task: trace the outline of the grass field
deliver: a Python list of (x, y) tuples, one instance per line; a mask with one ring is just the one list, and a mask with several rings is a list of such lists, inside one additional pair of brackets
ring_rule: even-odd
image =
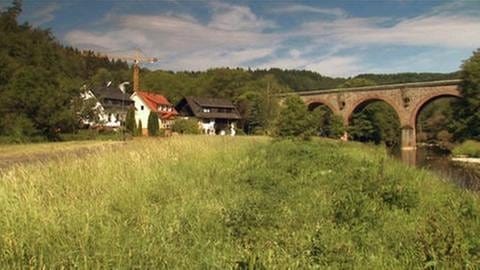
[(193, 136), (164, 139), (135, 140), (121, 145), (121, 149), (100, 151), (82, 158), (66, 157), (62, 160), (11, 168), (0, 177), (0, 268), (69, 268), (92, 269), (100, 268), (179, 269), (245, 269), (360, 268), (373, 269), (411, 268), (474, 269), (480, 265), (480, 212), (478, 195), (462, 190), (435, 177), (430, 173), (407, 167), (387, 157), (383, 149), (357, 144), (323, 140), (306, 142), (276, 141), (261, 137), (217, 137)]

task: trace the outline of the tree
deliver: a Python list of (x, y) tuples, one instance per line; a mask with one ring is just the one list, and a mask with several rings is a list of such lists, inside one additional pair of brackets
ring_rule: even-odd
[(142, 121), (140, 120), (138, 121), (137, 132), (137, 136), (143, 136), (143, 130)]
[(341, 138), (344, 134), (346, 130), (342, 117), (338, 115), (334, 115), (332, 114), (329, 125), (328, 126), (327, 135), (328, 137), (337, 139)]
[(159, 121), (157, 113), (151, 111), (148, 118), (147, 128), (149, 137), (150, 136), (158, 136), (159, 134)]
[(182, 134), (199, 134), (200, 132), (198, 125), (197, 120), (193, 119), (177, 119), (172, 126), (172, 131), (175, 132)]
[(307, 107), (298, 95), (291, 95), (286, 98), (278, 116), (275, 123), (276, 130), (275, 135), (281, 137), (292, 137), (307, 138), (315, 133), (315, 127), (309, 114)]
[(339, 85), (339, 88), (347, 88), (356, 87), (373, 86), (377, 84), (373, 81), (368, 79), (362, 78), (353, 78)]
[(377, 144), (383, 142), (388, 146), (394, 146), (399, 144), (400, 140), (400, 123), (396, 112), (389, 105), (384, 102), (378, 101), (374, 101), (364, 107), (361, 111), (354, 113), (349, 129), (350, 136), (355, 140), (364, 142), (371, 141)]
[(133, 107), (132, 107), (128, 109), (125, 122), (127, 132), (128, 132), (131, 134), (135, 134), (136, 130), (135, 111)]
[(478, 140), (480, 140), (480, 49), (477, 49), (469, 59), (465, 60), (462, 65), (461, 76), (462, 81), (460, 86), (461, 92), (463, 98), (454, 106), (455, 110), (456, 120), (454, 125), (455, 127), (455, 134), (456, 138), (461, 140), (471, 138)]

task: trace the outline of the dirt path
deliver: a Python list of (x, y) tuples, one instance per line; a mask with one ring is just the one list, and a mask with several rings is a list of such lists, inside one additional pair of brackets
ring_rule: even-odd
[(0, 172), (4, 171), (12, 166), (37, 163), (38, 162), (42, 162), (54, 160), (59, 160), (67, 156), (83, 157), (97, 150), (102, 149), (108, 150), (129, 142), (115, 141), (92, 141), (91, 143), (87, 142), (71, 143), (56, 143), (24, 145), (6, 146), (0, 148)]

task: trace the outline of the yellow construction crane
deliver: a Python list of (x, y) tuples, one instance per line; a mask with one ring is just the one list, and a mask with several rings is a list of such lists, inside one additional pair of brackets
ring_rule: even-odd
[(138, 92), (139, 88), (139, 69), (140, 71), (139, 64), (142, 63), (154, 63), (158, 61), (158, 59), (154, 57), (148, 57), (144, 56), (141, 50), (137, 48), (135, 51), (134, 55), (119, 55), (112, 53), (99, 53), (100, 56), (104, 56), (111, 59), (117, 59), (125, 61), (133, 61), (133, 90)]

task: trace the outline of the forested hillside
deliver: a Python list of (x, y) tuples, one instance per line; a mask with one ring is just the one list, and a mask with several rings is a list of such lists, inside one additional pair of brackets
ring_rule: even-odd
[(0, 135), (6, 135), (15, 137), (19, 140), (36, 137), (55, 139), (60, 131), (72, 131), (78, 123), (78, 109), (79, 103), (74, 101), (78, 97), (83, 85), (88, 85), (90, 80), (95, 78), (95, 72), (102, 68), (107, 69), (112, 72), (123, 71), (127, 76), (129, 67), (125, 62), (109, 60), (105, 57), (100, 57), (91, 52), (81, 52), (76, 49), (63, 46), (57, 41), (49, 31), (35, 28), (28, 24), (19, 25), (16, 20), (21, 11), (20, 2), (15, 1), (11, 7), (0, 13)]

